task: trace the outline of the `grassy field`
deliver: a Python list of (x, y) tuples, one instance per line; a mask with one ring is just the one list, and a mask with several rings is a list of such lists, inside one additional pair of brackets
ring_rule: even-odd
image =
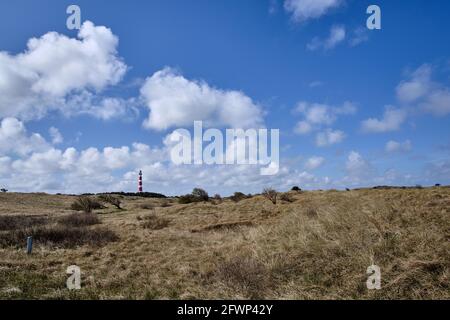
[[(279, 200), (275, 205), (260, 195), (237, 202), (228, 199), (178, 205), (177, 199), (153, 199), (134, 197), (122, 197), (122, 211), (112, 206), (97, 210), (88, 218), (70, 209), (76, 197), (60, 195), (0, 193), (0, 299), (9, 299), (234, 299), (449, 299), (450, 233), (450, 188), (437, 187), (424, 189), (408, 189), (290, 192), (285, 201)], [(82, 274), (82, 290), (69, 291), (66, 287), (66, 268), (71, 265), (80, 266)], [(381, 268), (382, 290), (368, 290), (366, 269), (373, 263)], [(25, 253), (26, 237), (30, 233), (36, 237), (32, 256)]]

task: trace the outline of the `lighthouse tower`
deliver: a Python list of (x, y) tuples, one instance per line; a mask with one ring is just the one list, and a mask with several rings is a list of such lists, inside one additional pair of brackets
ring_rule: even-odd
[(140, 169), (139, 173), (138, 184), (138, 192), (141, 193), (143, 192), (142, 181), (142, 172)]

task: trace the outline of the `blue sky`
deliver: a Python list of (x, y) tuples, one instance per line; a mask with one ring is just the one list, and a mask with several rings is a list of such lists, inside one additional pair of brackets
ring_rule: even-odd
[[(17, 1), (0, 4), (0, 97), (0, 185), (14, 191), (78, 192), (131, 191), (136, 190), (136, 172), (143, 168), (145, 190), (171, 194), (184, 193), (199, 185), (211, 193), (258, 192), (268, 185), (285, 191), (295, 184), (306, 189), (339, 188), (387, 184), (406, 185), (450, 184), (450, 60), (449, 21), (450, 3), (443, 1), (282, 0), (214, 1), (96, 1), (76, 1), (80, 7), (85, 37), (79, 37), (78, 30), (67, 30), (66, 25), (68, 1)], [(192, 120), (204, 120), (221, 129), (244, 126), (281, 129), (280, 174), (262, 178), (255, 168), (235, 166), (173, 166), (167, 154), (166, 137), (176, 128), (188, 128)], [(368, 30), (366, 8), (374, 3), (381, 8), (382, 30)], [(234, 93), (236, 105), (225, 104)], [(33, 48), (26, 46), (31, 38), (37, 38)]]

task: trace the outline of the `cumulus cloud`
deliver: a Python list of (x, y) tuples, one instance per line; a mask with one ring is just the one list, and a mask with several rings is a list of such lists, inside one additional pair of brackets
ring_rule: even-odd
[(49, 133), (52, 140), (52, 144), (58, 144), (62, 143), (64, 139), (63, 138), (62, 134), (60, 133), (59, 129), (58, 129), (54, 127), (50, 127), (49, 129)]
[(82, 26), (77, 39), (54, 32), (50, 32), (39, 38), (33, 38), (29, 40), (25, 51), (16, 55), (12, 55), (6, 52), (0, 52), (0, 117), (14, 116), (23, 119), (30, 119), (42, 117), (50, 110), (60, 110), (66, 108), (66, 99), (72, 94), (85, 91), (99, 92), (109, 85), (115, 85), (121, 80), (127, 69), (125, 65), (117, 54), (118, 39), (107, 27), (97, 26), (87, 20)]
[(47, 150), (51, 147), (40, 134), (32, 133), (34, 134), (29, 135), (23, 123), (15, 118), (6, 118), (0, 121), (0, 155), (13, 154), (23, 156), (35, 151), (42, 151)]
[(346, 135), (343, 131), (337, 130), (327, 129), (326, 131), (320, 132), (316, 135), (316, 145), (319, 147), (324, 147), (333, 145), (341, 142), (345, 139)]
[(294, 132), (301, 135), (308, 134), (315, 131), (323, 130), (322, 132), (318, 132), (316, 136), (316, 145), (320, 147), (328, 146), (342, 142), (346, 136), (344, 132), (340, 130), (334, 130), (328, 127), (335, 123), (339, 116), (346, 115), (352, 115), (356, 113), (357, 109), (356, 105), (350, 102), (346, 102), (338, 107), (325, 104), (303, 102), (299, 102), (294, 110), (293, 109), (294, 114), (302, 114), (303, 119), (297, 123), (294, 129)]
[(298, 103), (295, 109), (293, 110), (294, 114), (300, 114), (303, 116), (303, 120), (298, 123), (295, 131), (298, 133), (303, 134), (311, 132), (314, 129), (320, 128), (320, 126), (328, 126), (333, 124), (337, 120), (338, 116), (343, 115), (352, 115), (356, 113), (357, 109), (356, 105), (351, 102), (346, 102), (341, 106), (337, 107), (325, 104), (315, 103), (310, 103), (302, 101)]
[(369, 133), (381, 133), (399, 130), (402, 125), (406, 119), (407, 115), (406, 111), (402, 109), (397, 109), (391, 106), (387, 106), (382, 119), (370, 118), (362, 122), (362, 131)]
[(239, 91), (229, 91), (214, 88), (202, 81), (188, 80), (171, 68), (166, 68), (157, 72), (147, 79), (141, 90), (141, 95), (150, 111), (149, 117), (144, 123), (144, 127), (157, 130), (164, 130), (171, 127), (188, 126), (192, 125), (195, 120), (203, 120), (206, 126), (228, 126), (234, 128), (240, 128), (259, 127), (263, 123), (261, 106), (253, 102), (251, 98)]
[(411, 73), (408, 79), (400, 82), (396, 89), (397, 98), (401, 102), (407, 104), (416, 104), (422, 110), (437, 116), (444, 116), (450, 113), (450, 89), (439, 83), (432, 80), (432, 73), (433, 69), (431, 65), (427, 64), (424, 64)]
[(307, 160), (305, 164), (305, 169), (309, 170), (313, 170), (318, 168), (324, 164), (325, 160), (325, 158), (316, 156), (308, 159)]
[(403, 81), (397, 86), (396, 91), (397, 97), (400, 101), (405, 102), (412, 102), (422, 97), (430, 90), (431, 84), (431, 74), (432, 70), (430, 65), (423, 65), (413, 72), (409, 80)]
[(385, 151), (389, 153), (406, 152), (410, 151), (412, 149), (412, 145), (410, 140), (407, 140), (403, 142), (399, 142), (392, 140), (391, 140), (387, 142), (385, 147)]
[(348, 155), (345, 166), (347, 175), (344, 180), (345, 180), (353, 184), (358, 184), (372, 176), (374, 173), (374, 169), (370, 162), (363, 158), (363, 157), (360, 153), (355, 151), (351, 151)]
[(320, 49), (327, 50), (328, 50), (332, 49), (345, 40), (346, 36), (346, 31), (344, 26), (333, 26), (330, 31), (330, 33), (328, 37), (324, 39), (322, 39), (318, 37), (313, 38), (307, 45), (307, 49), (313, 51)]
[(292, 15), (293, 20), (297, 22), (303, 22), (312, 19), (318, 18), (326, 14), (331, 10), (340, 6), (344, 2), (341, 0), (285, 0), (284, 5), (285, 10)]
[[(18, 139), (23, 142), (28, 142), (37, 135), (28, 133), (22, 122), (11, 118), (2, 121), (0, 134), (0, 184), (12, 191), (27, 191), (75, 193), (115, 191), (136, 191), (137, 173), (142, 169), (144, 173), (144, 190), (175, 194), (187, 193), (192, 190), (194, 180), (196, 185), (207, 188), (210, 193), (219, 192), (229, 194), (237, 190), (248, 192), (260, 192), (263, 186), (272, 186), (285, 191), (298, 183), (307, 189), (327, 185), (330, 178), (319, 178), (306, 171), (298, 171), (282, 165), (277, 176), (261, 176), (259, 166), (240, 165), (228, 166), (213, 165), (209, 166), (187, 165), (174, 165), (170, 159), (170, 146), (154, 147), (141, 143), (134, 143), (129, 146), (96, 148), (92, 147), (80, 150), (73, 147), (65, 149), (58, 148), (40, 138), (44, 145), (40, 147), (31, 144), (19, 153), (14, 144)], [(321, 159), (317, 159), (312, 162), (317, 167)], [(21, 143), (19, 147), (24, 148), (25, 144)]]

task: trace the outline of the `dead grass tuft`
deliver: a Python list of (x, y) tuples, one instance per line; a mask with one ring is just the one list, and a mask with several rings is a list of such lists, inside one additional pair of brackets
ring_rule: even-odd
[(141, 221), (143, 221), (141, 224), (144, 229), (157, 230), (163, 229), (169, 226), (170, 222), (170, 220), (160, 217), (159, 217), (155, 214), (154, 213), (141, 217)]
[(244, 297), (252, 299), (260, 299), (264, 298), (264, 292), (269, 283), (269, 272), (263, 264), (251, 256), (236, 256), (225, 262), (219, 264), (214, 274), (214, 276), (223, 282), (232, 289), (243, 292)]

